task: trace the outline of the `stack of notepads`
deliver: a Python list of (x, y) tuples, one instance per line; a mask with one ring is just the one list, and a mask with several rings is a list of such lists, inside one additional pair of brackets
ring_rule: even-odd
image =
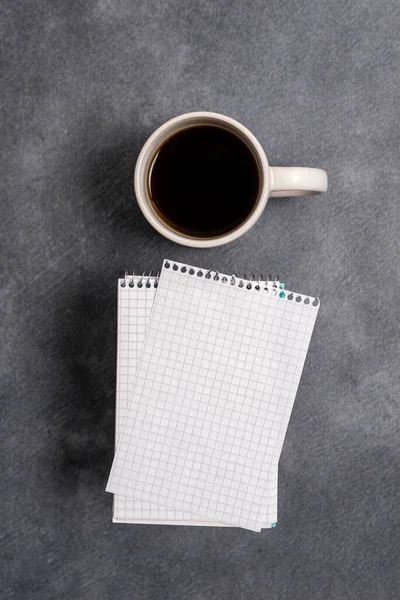
[(159, 277), (127, 275), (118, 281), (118, 337), (116, 425), (116, 449), (107, 489), (114, 494), (113, 518), (115, 522), (221, 526), (237, 526), (257, 531), (265, 527), (275, 526), (277, 519), (278, 462), (319, 306), (318, 299), (288, 291), (277, 281), (240, 278), (165, 260)]

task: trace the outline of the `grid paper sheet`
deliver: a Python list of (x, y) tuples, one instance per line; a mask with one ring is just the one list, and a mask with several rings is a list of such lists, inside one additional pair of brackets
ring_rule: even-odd
[(135, 415), (129, 408), (114, 460), (107, 488), (111, 492), (199, 515), (208, 520), (215, 520), (259, 531), (266, 518), (265, 499), (274, 465), (279, 457), (318, 309), (308, 298), (288, 292), (281, 299), (277, 293), (229, 285), (229, 277), (204, 278), (205, 271), (165, 261), (135, 382), (135, 390), (138, 406)]
[[(118, 280), (118, 327), (116, 405), (116, 442), (118, 440), (128, 409), (132, 383), (143, 344), (148, 321), (156, 292), (155, 283), (157, 279), (153, 277), (143, 278), (139, 276), (126, 278)], [(114, 495), (113, 510), (113, 521), (118, 522), (131, 522), (135, 520), (169, 519), (174, 520), (176, 511), (169, 511), (148, 503), (144, 503), (119, 495)], [(184, 514), (176, 514), (177, 518), (182, 518)], [(142, 281), (141, 287), (137, 286)]]
[[(116, 441), (118, 440), (127, 412), (131, 393), (132, 383), (143, 344), (148, 321), (156, 292), (155, 284), (157, 280), (153, 277), (129, 276), (118, 280), (118, 326), (117, 359), (116, 412)], [(189, 513), (184, 513), (152, 504), (134, 500), (120, 495), (114, 495), (113, 510), (113, 521), (119, 523), (143, 523), (208, 526), (228, 526), (222, 523), (194, 520)], [(271, 487), (267, 500), (268, 518), (263, 527), (270, 527), (277, 519), (277, 498), (278, 474), (276, 465), (276, 481)], [(261, 286), (267, 282), (260, 281)], [(141, 288), (137, 285), (142, 282)]]

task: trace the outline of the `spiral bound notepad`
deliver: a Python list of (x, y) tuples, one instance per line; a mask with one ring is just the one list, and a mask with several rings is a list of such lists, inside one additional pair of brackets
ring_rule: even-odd
[(151, 314), (134, 384), (134, 403), (130, 404), (118, 445), (107, 488), (111, 492), (176, 510), (188, 511), (203, 518), (240, 526), (258, 531), (266, 519), (265, 500), (275, 464), (281, 449), (319, 305), (317, 301), (305, 296), (236, 281), (233, 277), (165, 261)]
[[(131, 388), (144, 339), (147, 325), (157, 288), (158, 277), (146, 276), (136, 276), (126, 274), (124, 278), (118, 280), (118, 325), (117, 358), (116, 411), (116, 443), (122, 428), (129, 404)], [(189, 513), (183, 513), (118, 495), (114, 495), (113, 510), (113, 521), (117, 523), (141, 523), (208, 526), (227, 526), (222, 523), (195, 520)], [(276, 476), (266, 500), (268, 512), (268, 517), (263, 527), (270, 527), (277, 521), (277, 487), (278, 481), (276, 464)], [(265, 281), (262, 276), (254, 285), (267, 285), (284, 288), (283, 284), (279, 283), (277, 279)]]

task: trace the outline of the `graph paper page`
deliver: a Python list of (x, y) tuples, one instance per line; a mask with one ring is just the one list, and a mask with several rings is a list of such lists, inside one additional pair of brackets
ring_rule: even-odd
[[(118, 326), (117, 359), (116, 412), (116, 441), (118, 440), (126, 416), (132, 390), (132, 383), (143, 344), (148, 321), (156, 292), (156, 277), (151, 277), (130, 276), (118, 280)], [(177, 511), (146, 502), (139, 501), (119, 495), (114, 495), (113, 510), (113, 521), (119, 523), (154, 523), (211, 526), (227, 526), (221, 523), (195, 520), (189, 513)], [(262, 527), (269, 527), (277, 521), (277, 498), (278, 474), (276, 465), (276, 473), (275, 480), (271, 482), (270, 488), (266, 499), (267, 513), (267, 520)], [(261, 281), (259, 285), (263, 285), (267, 282)]]
[(165, 260), (135, 381), (136, 410), (132, 411), (130, 406), (120, 438), (107, 487), (108, 491), (177, 510), (188, 511), (204, 518), (259, 531), (266, 518), (265, 499), (274, 465), (279, 457), (318, 309), (308, 298), (300, 295), (274, 293), (229, 284), (228, 277), (213, 275), (207, 280), (205, 271)]

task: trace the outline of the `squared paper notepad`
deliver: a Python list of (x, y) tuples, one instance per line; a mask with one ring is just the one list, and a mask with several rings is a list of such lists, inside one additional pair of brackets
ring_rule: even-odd
[(277, 292), (230, 286), (228, 277), (212, 274), (208, 280), (204, 271), (165, 262), (134, 384), (137, 409), (133, 411), (129, 407), (108, 483), (108, 491), (218, 521), (258, 530), (266, 519), (265, 499), (274, 464), (279, 456), (318, 309), (308, 297), (286, 293), (282, 299)]
[[(135, 276), (131, 275), (118, 280), (118, 322), (116, 405), (116, 442), (121, 432), (130, 400), (130, 394), (139, 358), (144, 340), (148, 321), (156, 292), (158, 278), (149, 276)], [(221, 523), (195, 520), (190, 514), (169, 509), (152, 504), (135, 500), (119, 495), (114, 495), (113, 510), (113, 521), (117, 523), (141, 523), (208, 526), (227, 526)], [(262, 527), (270, 527), (277, 521), (277, 490), (278, 478), (276, 465), (276, 475), (275, 480), (271, 485), (266, 503), (268, 518)], [(262, 280), (259, 285), (275, 285), (273, 281), (266, 282)]]
[[(128, 276), (118, 281), (118, 325), (117, 358), (116, 413), (116, 440), (118, 440), (129, 406), (132, 383), (143, 344), (148, 321), (156, 292), (157, 277)], [(120, 495), (114, 495), (113, 510), (113, 521), (120, 523), (136, 523), (143, 522), (184, 524), (191, 523), (191, 514), (180, 511), (170, 510), (147, 502), (135, 501), (131, 498)], [(193, 522), (193, 524), (209, 524)]]

